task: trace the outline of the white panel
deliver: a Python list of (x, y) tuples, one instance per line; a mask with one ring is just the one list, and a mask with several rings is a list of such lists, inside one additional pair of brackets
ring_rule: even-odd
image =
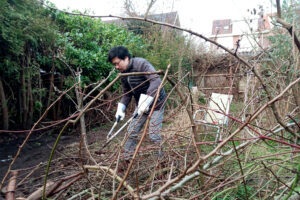
[[(226, 114), (229, 114), (230, 105), (233, 97), (233, 95), (228, 95), (216, 93), (212, 93), (210, 102), (209, 103), (209, 107), (210, 109), (219, 111)], [(205, 117), (205, 121), (209, 123), (218, 124), (227, 124), (228, 120), (228, 117), (222, 114), (214, 112), (215, 111), (208, 110), (208, 111)]]

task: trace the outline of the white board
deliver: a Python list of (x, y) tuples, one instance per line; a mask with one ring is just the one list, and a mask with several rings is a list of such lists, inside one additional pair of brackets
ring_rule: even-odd
[(212, 93), (211, 98), (209, 102), (209, 106), (208, 106), (211, 110), (208, 110), (208, 111), (205, 116), (205, 121), (209, 123), (216, 124), (227, 124), (228, 122), (228, 117), (225, 115), (212, 111), (213, 110), (215, 110), (219, 111), (226, 114), (229, 114), (230, 106), (233, 96), (234, 95), (228, 95), (216, 93)]

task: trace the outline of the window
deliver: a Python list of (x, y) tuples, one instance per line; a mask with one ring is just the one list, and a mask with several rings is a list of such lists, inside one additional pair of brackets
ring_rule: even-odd
[(224, 25), (224, 30), (229, 30), (229, 26), (227, 24), (225, 27)]

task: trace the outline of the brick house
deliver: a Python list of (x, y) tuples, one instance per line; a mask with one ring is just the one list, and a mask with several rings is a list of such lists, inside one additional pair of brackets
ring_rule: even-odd
[[(236, 20), (228, 19), (214, 20), (212, 26), (212, 34), (209, 38), (223, 45), (231, 50), (235, 50), (237, 48), (237, 44), (239, 44), (238, 52), (249, 52), (258, 47), (266, 49), (270, 46), (267, 36), (270, 35), (271, 26), (270, 19), (271, 15), (267, 15), (265, 16), (261, 16), (257, 18), (249, 20), (248, 24), (245, 20)], [(210, 50), (223, 52), (215, 46), (216, 45), (210, 44)]]

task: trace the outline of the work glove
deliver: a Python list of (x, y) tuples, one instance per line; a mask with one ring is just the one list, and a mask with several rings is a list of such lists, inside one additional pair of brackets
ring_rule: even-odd
[(138, 115), (141, 116), (141, 115), (149, 110), (149, 107), (152, 102), (154, 98), (148, 95), (142, 94), (141, 95), (139, 99), (138, 106)]
[(115, 117), (116, 117), (116, 121), (118, 121), (123, 120), (125, 116), (125, 112), (126, 106), (122, 103), (118, 103), (117, 111)]

